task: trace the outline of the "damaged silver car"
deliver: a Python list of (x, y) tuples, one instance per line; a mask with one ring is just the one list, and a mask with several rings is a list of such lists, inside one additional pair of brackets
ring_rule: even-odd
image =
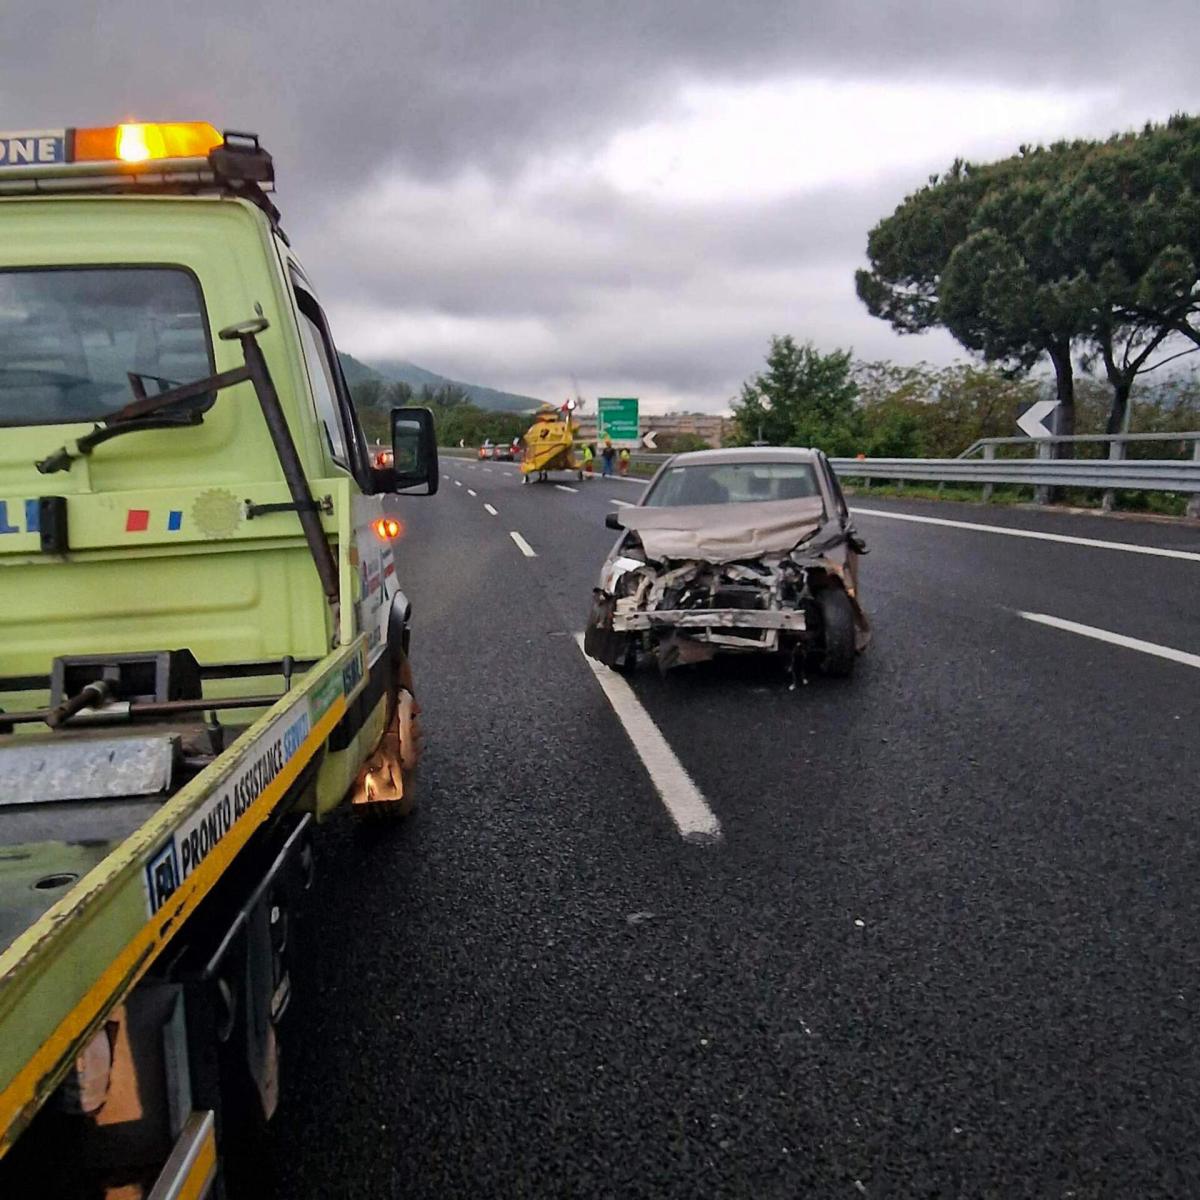
[(604, 564), (585, 635), (588, 655), (618, 670), (633, 670), (642, 654), (654, 657), (662, 668), (710, 659), (717, 653), (771, 653), (783, 656), (794, 673), (812, 668), (830, 676), (848, 676), (870, 637), (870, 628), (859, 597), (858, 560), (867, 550), (854, 529), (842, 491), (824, 454), (812, 449), (763, 447), (682, 453), (668, 460), (654, 477), (639, 504), (608, 515), (606, 524), (623, 532)]

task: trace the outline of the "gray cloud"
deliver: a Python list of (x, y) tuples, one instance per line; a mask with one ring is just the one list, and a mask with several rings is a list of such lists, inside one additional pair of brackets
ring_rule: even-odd
[(850, 283), (868, 228), (939, 162), (913, 161), (912, 171), (828, 186), (775, 200), (682, 204), (630, 194), (592, 176), (540, 193), (527, 184), (543, 164), (570, 157), (586, 164), (620, 130), (675, 113), (685, 84), (747, 84), (798, 77), (923, 84), (939, 81), (1106, 93), (1089, 112), (1087, 133), (1140, 122), (1196, 101), (1193, 60), (1200, 19), (1194, 0), (1157, 3), (1153, 18), (1117, 0), (917, 0), (903, 5), (872, 0), (606, 0), (443, 0), (419, 4), (358, 0), (329, 4), (101, 0), (88, 16), (32, 4), (4, 14), (0, 100), (9, 128), (104, 122), (125, 117), (209, 118), (219, 125), (259, 130), (276, 156), (285, 215), (351, 350), (383, 348), (461, 377), (524, 388), (553, 387), (570, 372), (718, 405), (760, 358), (767, 334), (783, 329), (869, 354), (945, 358), (954, 351), (946, 338), (902, 343), (860, 311)]

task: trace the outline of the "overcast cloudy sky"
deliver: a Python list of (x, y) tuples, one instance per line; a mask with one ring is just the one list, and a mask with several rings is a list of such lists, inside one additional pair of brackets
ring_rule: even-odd
[(342, 347), (363, 358), (403, 357), (453, 377), (553, 398), (569, 392), (573, 375), (584, 395), (639, 394), (647, 408), (722, 408), (762, 359), (769, 334), (786, 332), (868, 357), (948, 361), (958, 354), (948, 337), (898, 338), (857, 304), (852, 284), (870, 226), (957, 154), (980, 159), (1010, 153), (1023, 141), (1109, 133), (1200, 106), (1200, 3), (1180, 0), (1134, 5), (1122, 0), (740, 0), (401, 0), (99, 1), (91, 11), (11, 0), (0, 10), (0, 126), (17, 129), (138, 119), (208, 118), (220, 127), (258, 130), (275, 155), (285, 222), (322, 294)]

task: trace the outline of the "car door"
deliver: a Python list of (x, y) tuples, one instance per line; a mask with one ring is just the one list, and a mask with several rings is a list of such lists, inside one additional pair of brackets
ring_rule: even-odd
[(823, 476), (825, 488), (833, 503), (833, 516), (842, 531), (847, 535), (846, 554), (846, 571), (855, 597), (859, 592), (859, 561), (861, 554), (862, 543), (854, 529), (851, 515), (839, 481), (826, 455), (821, 451), (818, 456), (819, 466)]

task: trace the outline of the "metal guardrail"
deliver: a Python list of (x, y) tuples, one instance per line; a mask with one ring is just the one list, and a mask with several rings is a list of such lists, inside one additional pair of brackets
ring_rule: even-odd
[[(979, 439), (957, 459), (831, 459), (840, 477), (981, 484), (983, 500), (990, 499), (994, 484), (1034, 486), (1036, 503), (1048, 503), (1052, 487), (1093, 488), (1103, 490), (1103, 510), (1112, 510), (1116, 491), (1151, 491), (1190, 494), (1187, 516), (1200, 519), (1200, 432), (1057, 436), (1035, 439), (1012, 437)], [(1192, 443), (1192, 459), (1127, 459), (1125, 450), (1130, 443)], [(1055, 444), (1107, 444), (1107, 459), (1057, 459), (1052, 457)], [(997, 447), (1020, 447), (1033, 448), (1037, 458), (996, 457)], [(969, 457), (977, 452), (984, 454), (982, 459)]]
[[(1042, 439), (1011, 437), (979, 439), (961, 456), (953, 459), (886, 458), (834, 458), (829, 460), (839, 476), (850, 478), (980, 485), (984, 499), (989, 499), (995, 484), (1033, 487), (1037, 503), (1047, 503), (1052, 487), (1103, 490), (1105, 510), (1111, 509), (1116, 491), (1148, 491), (1190, 494), (1187, 516), (1200, 518), (1200, 432), (1058, 436)], [(1192, 443), (1192, 459), (1131, 459), (1124, 457), (1128, 443)], [(1108, 459), (1052, 459), (1053, 444), (1108, 444)], [(670, 453), (633, 451), (633, 462), (656, 466), (674, 456)], [(1039, 457), (1025, 458), (996, 456), (997, 447), (1028, 447)], [(982, 452), (983, 458), (969, 457)]]
[(876, 479), (897, 479), (978, 484), (1005, 484), (1147, 491), (1200, 492), (1200, 461), (1170, 460), (954, 459), (915, 459), (893, 458), (855, 459), (839, 458), (830, 460), (839, 475)]
[(994, 447), (1005, 446), (1037, 447), (1040, 457), (1050, 457), (1042, 448), (1061, 443), (1080, 444), (1109, 444), (1109, 458), (1125, 458), (1124, 448), (1127, 443), (1158, 442), (1193, 442), (1193, 457), (1200, 458), (1200, 432), (1154, 433), (1124, 433), (1115, 434), (1053, 435), (1035, 440), (1025, 436), (992, 437), (977, 439), (958, 458), (969, 458), (978, 450), (982, 450), (986, 458), (994, 457)]

